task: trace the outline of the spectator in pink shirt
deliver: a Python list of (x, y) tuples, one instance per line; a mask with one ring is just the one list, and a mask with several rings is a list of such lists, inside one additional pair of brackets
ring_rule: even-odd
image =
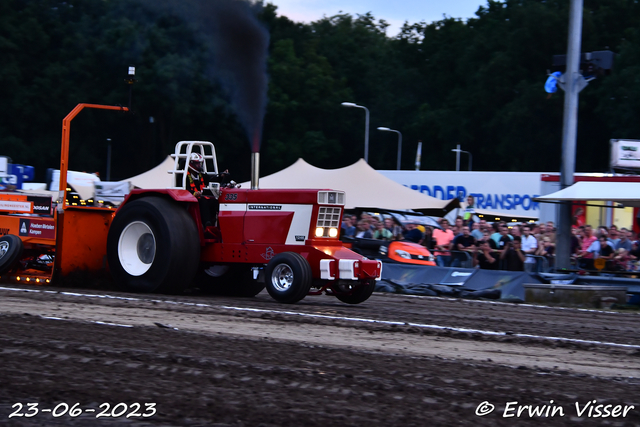
[(583, 232), (582, 237), (581, 247), (576, 256), (579, 258), (579, 264), (580, 268), (592, 269), (593, 265), (594, 254), (588, 250), (595, 241), (597, 241), (597, 237), (593, 233), (591, 225), (585, 225)]
[(451, 253), (449, 252), (451, 243), (455, 236), (449, 228), (449, 220), (443, 219), (440, 224), (443, 229), (435, 229), (433, 232), (433, 238), (435, 239), (436, 243), (434, 254), (436, 257), (437, 266), (449, 267), (451, 263)]

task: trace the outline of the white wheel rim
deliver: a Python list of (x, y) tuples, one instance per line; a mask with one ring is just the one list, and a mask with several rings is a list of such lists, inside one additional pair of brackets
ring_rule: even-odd
[(275, 267), (271, 276), (271, 282), (274, 288), (279, 292), (284, 292), (291, 288), (293, 283), (294, 275), (292, 270), (290, 266), (286, 264), (280, 264)]
[(148, 225), (139, 221), (131, 223), (125, 227), (120, 236), (118, 244), (118, 255), (121, 265), (126, 272), (133, 276), (140, 276), (147, 272), (151, 267), (155, 258), (156, 248), (156, 241), (153, 232)]
[(1, 241), (0, 244), (0, 259), (5, 256), (7, 252), (9, 249), (9, 243), (5, 241)]

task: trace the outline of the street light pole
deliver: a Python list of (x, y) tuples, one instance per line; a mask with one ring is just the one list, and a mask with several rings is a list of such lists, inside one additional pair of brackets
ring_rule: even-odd
[(111, 144), (111, 140), (112, 139), (108, 138), (106, 140), (108, 144), (107, 153), (107, 160), (106, 181), (110, 181), (111, 158), (111, 148), (112, 148)]
[(397, 164), (397, 170), (401, 170), (401, 164), (402, 142), (402, 135), (400, 131), (395, 130), (385, 127), (378, 127), (377, 130), (381, 131), (394, 132), (398, 134), (398, 143)]
[(469, 151), (465, 151), (460, 149), (460, 145), (458, 144), (456, 149), (452, 149), (451, 151), (456, 152), (456, 171), (460, 171), (460, 153), (464, 153), (468, 154), (469, 158), (468, 163), (468, 170), (471, 171), (472, 169), (472, 155)]
[(460, 148), (460, 144), (457, 144), (457, 148), (456, 149), (452, 149), (451, 151), (456, 152), (456, 171), (459, 171), (460, 169), (460, 154), (461, 150)]
[(368, 163), (369, 140), (369, 125), (370, 115), (369, 111), (366, 107), (358, 105), (354, 103), (347, 102), (343, 102), (341, 105), (345, 107), (361, 108), (365, 110), (366, 114), (365, 123), (365, 141), (364, 156), (364, 160)]
[[(580, 73), (580, 64), (583, 9), (583, 0), (571, 0), (570, 5), (568, 44), (566, 58), (566, 71), (564, 75), (565, 89), (562, 140), (562, 159), (560, 173), (560, 180), (561, 190), (574, 183), (577, 138), (578, 106), (580, 88), (579, 82), (584, 79)], [(572, 207), (570, 201), (559, 204), (558, 217), (558, 229), (555, 253), (556, 253), (556, 269), (567, 269), (571, 267), (571, 239)]]

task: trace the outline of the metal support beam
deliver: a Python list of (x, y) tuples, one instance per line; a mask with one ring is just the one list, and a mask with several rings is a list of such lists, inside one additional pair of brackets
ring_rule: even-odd
[[(567, 66), (564, 81), (565, 96), (562, 141), (562, 152), (560, 176), (561, 190), (574, 183), (577, 136), (578, 104), (579, 92), (584, 79), (580, 74), (579, 66), (580, 58), (583, 6), (583, 0), (571, 0), (570, 9), (567, 60)], [(571, 202), (567, 202), (560, 205), (558, 223), (558, 232), (556, 244), (556, 269), (570, 268), (571, 242), (571, 221), (572, 217)]]

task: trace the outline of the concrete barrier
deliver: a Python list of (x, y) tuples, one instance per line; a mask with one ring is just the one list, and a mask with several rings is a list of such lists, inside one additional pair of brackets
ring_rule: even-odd
[(584, 285), (562, 284), (525, 284), (523, 286), (525, 290), (525, 302), (529, 303), (550, 304), (554, 304), (566, 306), (575, 306), (601, 308), (610, 308), (613, 303), (626, 304), (627, 300), (627, 287), (617, 286), (598, 286)]

